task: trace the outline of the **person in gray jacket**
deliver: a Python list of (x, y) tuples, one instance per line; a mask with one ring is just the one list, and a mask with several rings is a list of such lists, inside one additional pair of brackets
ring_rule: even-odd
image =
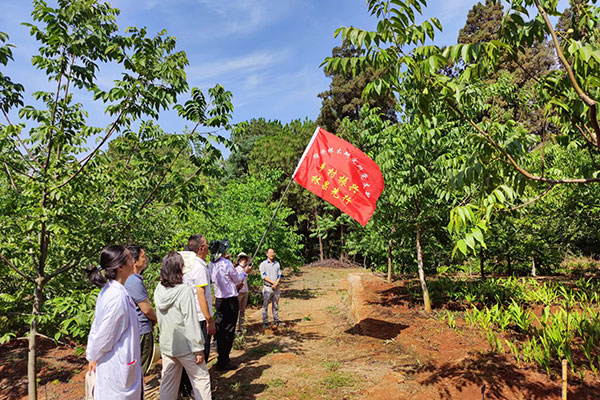
[(158, 323), (160, 332), (160, 348), (162, 356), (162, 379), (160, 387), (160, 400), (176, 400), (183, 367), (185, 369), (192, 384), (195, 400), (201, 400), (211, 399), (210, 375), (204, 359), (204, 341), (197, 318), (195, 295), (191, 287), (183, 283), (183, 268), (184, 262), (182, 256), (175, 251), (171, 251), (163, 258), (160, 274), (161, 280), (155, 291), (154, 298), (157, 310)]

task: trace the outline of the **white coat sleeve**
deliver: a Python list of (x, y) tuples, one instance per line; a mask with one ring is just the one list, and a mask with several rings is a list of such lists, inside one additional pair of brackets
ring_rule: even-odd
[(129, 326), (129, 315), (128, 311), (124, 306), (122, 300), (119, 296), (115, 296), (107, 301), (102, 308), (96, 310), (95, 320), (89, 335), (86, 353), (86, 357), (88, 361), (98, 361), (106, 354), (110, 352), (115, 344), (123, 333)]

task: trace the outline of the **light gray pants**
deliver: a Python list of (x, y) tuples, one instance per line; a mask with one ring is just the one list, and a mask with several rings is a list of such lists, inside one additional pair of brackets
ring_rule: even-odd
[(248, 292), (240, 292), (238, 295), (239, 307), (238, 320), (238, 324), (237, 331), (239, 332), (243, 331), (244, 327), (245, 317), (245, 312), (248, 302)]
[(272, 288), (267, 286), (263, 286), (262, 295), (263, 293), (263, 307), (262, 311), (263, 323), (268, 323), (268, 306), (270, 302), (272, 305), (272, 311), (274, 322), (279, 322), (278, 305), (280, 294), (280, 289), (278, 286), (275, 290)]

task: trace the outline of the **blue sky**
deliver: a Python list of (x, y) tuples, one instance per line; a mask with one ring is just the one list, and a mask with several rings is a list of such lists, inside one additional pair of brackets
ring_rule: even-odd
[[(329, 81), (319, 66), (325, 57), (329, 56), (333, 47), (340, 44), (340, 40), (332, 37), (336, 28), (349, 25), (370, 29), (375, 27), (376, 20), (369, 15), (365, 0), (115, 0), (110, 3), (122, 11), (117, 21), (122, 32), (128, 26), (146, 27), (152, 35), (164, 28), (178, 39), (178, 48), (186, 51), (190, 62), (187, 72), (190, 85), (206, 89), (219, 83), (233, 93), (235, 122), (261, 117), (287, 122), (293, 119), (317, 118), (321, 101), (316, 95), (328, 88)], [(0, 0), (0, 29), (10, 34), (10, 42), (18, 46), (14, 50), (15, 61), (3, 69), (3, 73), (24, 84), (28, 93), (38, 90), (51, 90), (43, 75), (31, 67), (30, 60), (37, 46), (22, 22), (31, 22), (31, 3), (25, 0)], [(438, 16), (444, 28), (435, 43), (446, 44), (455, 42), (459, 30), (464, 24), (468, 11), (476, 0), (431, 0), (423, 17)], [(91, 95), (80, 92), (78, 100), (88, 105), (91, 122), (99, 126), (107, 125), (102, 104), (91, 104)], [(180, 132), (186, 124), (173, 113), (165, 113), (160, 120), (162, 128), (171, 132)], [(109, 83), (119, 71), (108, 67), (99, 78)]]

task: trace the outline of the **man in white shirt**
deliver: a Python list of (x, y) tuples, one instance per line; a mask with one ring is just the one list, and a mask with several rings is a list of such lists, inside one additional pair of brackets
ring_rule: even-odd
[(198, 314), (198, 318), (204, 338), (205, 348), (205, 360), (208, 360), (209, 356), (211, 336), (216, 333), (215, 324), (213, 320), (212, 294), (210, 287), (210, 276), (205, 259), (208, 253), (208, 244), (206, 240), (202, 235), (194, 234), (188, 240), (187, 246), (188, 250), (196, 254), (195, 263), (194, 267), (189, 271), (183, 275), (183, 282), (193, 287), (196, 293), (196, 307)]
[[(212, 295), (210, 285), (210, 276), (205, 259), (208, 254), (208, 244), (205, 238), (199, 234), (194, 234), (189, 237), (185, 251), (179, 252), (184, 259), (185, 264), (184, 269), (183, 282), (194, 289), (197, 315), (204, 342), (204, 358), (207, 363), (209, 359), (211, 338), (216, 332), (215, 324), (213, 318)], [(188, 375), (183, 369), (179, 391), (181, 397), (191, 397), (192, 388)], [(188, 269), (187, 265), (194, 265)]]

